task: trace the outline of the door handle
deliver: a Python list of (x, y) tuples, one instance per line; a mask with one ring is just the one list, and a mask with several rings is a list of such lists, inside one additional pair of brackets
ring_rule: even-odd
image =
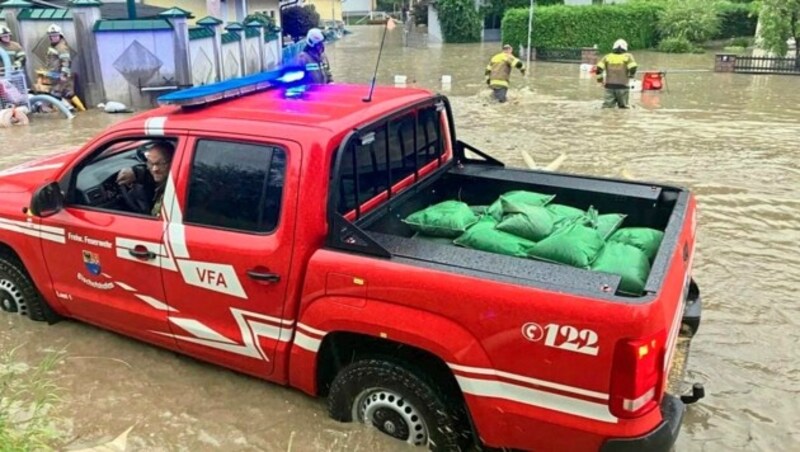
[(151, 251), (142, 245), (137, 245), (132, 249), (128, 250), (129, 254), (137, 258), (150, 260), (155, 259), (156, 255)]
[(267, 282), (276, 283), (280, 281), (280, 276), (275, 273), (258, 271), (254, 270), (248, 270), (247, 274), (250, 278), (258, 281), (262, 281)]

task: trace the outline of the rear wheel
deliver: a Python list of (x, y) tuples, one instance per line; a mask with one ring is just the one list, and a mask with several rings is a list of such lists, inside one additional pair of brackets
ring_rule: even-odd
[(469, 431), (464, 426), (462, 405), (446, 398), (445, 393), (434, 382), (428, 381), (400, 364), (380, 359), (368, 359), (350, 364), (339, 373), (332, 383), (328, 399), (329, 414), (335, 419), (346, 422), (355, 420), (375, 427), (385, 434), (415, 446), (423, 446), (436, 451), (460, 451), (469, 438)]
[(56, 316), (43, 301), (30, 278), (20, 262), (16, 259), (0, 253), (0, 309), (6, 312), (19, 314), (37, 321), (54, 321)]

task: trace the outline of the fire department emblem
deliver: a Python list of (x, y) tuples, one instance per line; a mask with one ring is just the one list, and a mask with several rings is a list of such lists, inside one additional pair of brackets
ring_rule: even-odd
[(84, 265), (91, 274), (96, 275), (100, 275), (101, 271), (100, 259), (99, 258), (99, 254), (84, 250), (82, 252)]

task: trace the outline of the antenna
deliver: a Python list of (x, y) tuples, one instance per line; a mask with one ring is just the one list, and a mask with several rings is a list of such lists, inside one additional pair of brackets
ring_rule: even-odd
[(376, 81), (377, 73), (384, 43), (387, 31), (394, 28), (394, 23), (393, 18), (389, 17), (386, 22), (379, 50), (378, 58), (377, 58), (375, 70), (373, 75), (368, 96), (362, 99), (363, 102), (371, 102), (373, 94)]

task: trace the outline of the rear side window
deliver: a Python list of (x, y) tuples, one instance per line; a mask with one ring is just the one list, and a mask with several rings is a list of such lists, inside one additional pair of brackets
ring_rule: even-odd
[(440, 115), (435, 106), (430, 106), (381, 124), (362, 135), (363, 139), (353, 139), (343, 153), (339, 177), (338, 212), (343, 215), (355, 209), (366, 201), (384, 192), (405, 178), (415, 174), (424, 166), (440, 157), (443, 151)]
[(279, 222), (286, 164), (286, 152), (281, 148), (270, 146), (211, 140), (200, 140), (196, 147), (191, 170), (185, 219), (186, 223), (257, 233), (267, 233), (275, 230)]

